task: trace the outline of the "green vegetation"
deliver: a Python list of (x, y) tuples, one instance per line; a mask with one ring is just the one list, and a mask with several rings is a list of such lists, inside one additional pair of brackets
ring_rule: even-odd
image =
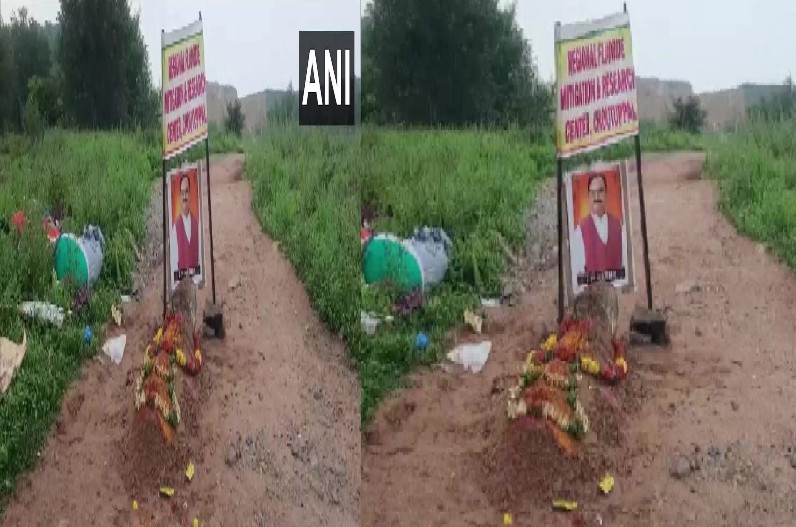
[(772, 122), (770, 121), (784, 120), (796, 118), (796, 89), (794, 86), (792, 78), (788, 77), (782, 85), (771, 89), (771, 94), (761, 96), (759, 102), (750, 106), (747, 112), (751, 120)]
[[(97, 353), (103, 340), (103, 326), (110, 318), (110, 306), (130, 287), (135, 264), (133, 243), (140, 244), (144, 236), (146, 210), (153, 182), (162, 169), (158, 93), (152, 88), (146, 53), (137, 17), (132, 15), (127, 0), (84, 2), (62, 0), (58, 24), (39, 24), (21, 8), (7, 24), (0, 20), (0, 233), (0, 335), (19, 342), (25, 328), (29, 345), (23, 362), (0, 405), (0, 514), (19, 474), (33, 467), (60, 407), (65, 390), (76, 377), (85, 359)], [(62, 230), (80, 235), (85, 224), (99, 225), (106, 239), (102, 272), (85, 307), (68, 316), (63, 328), (23, 318), (17, 309), (21, 301), (43, 301), (71, 310), (75, 292), (70, 284), (58, 284), (53, 277), (53, 255), (40, 222), (45, 210), (57, 208), (64, 212)], [(242, 151), (241, 139), (235, 134), (210, 125), (210, 153)], [(204, 144), (198, 144), (167, 164), (167, 170), (187, 161), (205, 159)], [(26, 226), (19, 241), (10, 217), (19, 209), (26, 215)], [(93, 340), (84, 342), (85, 327), (92, 328)], [(75, 129), (91, 130), (79, 134)]]
[[(144, 236), (144, 214), (155, 169), (145, 153), (143, 137), (110, 133), (81, 134), (52, 131), (28, 151), (28, 141), (11, 136), (0, 142), (0, 216), (8, 228), (8, 219), (18, 210), (24, 211), (27, 221), (18, 250), (15, 242), (13, 225), (0, 234), (0, 289), (2, 300), (0, 308), (0, 334), (20, 343), (25, 328), (28, 338), (27, 354), (0, 406), (0, 511), (3, 499), (12, 491), (15, 480), (20, 473), (33, 467), (60, 407), (66, 388), (77, 375), (84, 360), (98, 352), (103, 340), (102, 329), (109, 316), (111, 303), (118, 302), (119, 292), (129, 289), (135, 262), (130, 238), (139, 244)], [(33, 300), (49, 302), (70, 310), (74, 292), (69, 285), (55, 283), (52, 274), (52, 250), (41, 227), (41, 219), (45, 210), (59, 203), (67, 213), (63, 226), (65, 232), (81, 233), (84, 224), (100, 225), (106, 240), (102, 273), (85, 308), (69, 317), (60, 330), (46, 323), (23, 319), (16, 308), (20, 302)], [(90, 343), (84, 343), (84, 329), (89, 325), (95, 335)]]
[(500, 7), (498, 0), (460, 0), (456, 2), (429, 2), (425, 0), (375, 0), (367, 5), (362, 21), (362, 75), (367, 90), (362, 97), (363, 122), (385, 124), (463, 126), (472, 124), (503, 126), (514, 124), (542, 128), (549, 123), (552, 99), (550, 89), (541, 83), (533, 61), (531, 49), (516, 21), (515, 6)]
[(702, 130), (708, 113), (702, 107), (698, 96), (692, 95), (686, 98), (677, 97), (673, 102), (673, 108), (668, 118), (670, 126), (674, 129), (696, 134)]
[[(400, 237), (409, 237), (416, 226), (443, 227), (455, 244), (446, 279), (426, 297), (426, 306), (405, 319), (396, 317), (392, 324), (381, 323), (374, 337), (362, 337), (358, 354), (362, 387), (362, 420), (367, 424), (381, 396), (402, 383), (402, 378), (415, 364), (433, 364), (450, 345), (447, 334), (454, 325), (462, 322), (463, 311), (478, 304), (481, 298), (501, 295), (501, 277), (506, 269), (505, 245), (513, 250), (520, 249), (525, 238), (524, 213), (533, 202), (536, 185), (543, 179), (555, 175), (555, 149), (552, 139), (531, 141), (527, 132), (518, 129), (509, 131), (449, 130), (405, 131), (370, 129), (362, 133), (362, 206), (372, 206), (383, 216), (375, 223), (378, 232), (390, 232)], [(646, 124), (642, 128), (642, 147), (645, 152), (702, 148), (700, 137)], [(383, 316), (389, 314), (396, 295), (386, 287), (362, 287), (361, 309)], [(567, 162), (567, 167), (599, 158), (606, 159), (628, 158), (634, 154), (631, 140), (599, 152)], [(426, 351), (415, 350), (415, 338), (421, 330), (428, 335), (430, 343)], [(388, 210), (393, 217), (385, 217)]]
[(796, 171), (796, 119), (769, 121), (754, 121), (741, 128), (737, 134), (725, 136), (709, 149), (706, 165), (707, 172), (718, 180), (721, 208), (734, 223), (741, 233), (767, 244), (790, 266), (796, 268)]
[(230, 101), (226, 106), (225, 110), (224, 125), (224, 130), (229, 133), (233, 134), (238, 137), (241, 137), (244, 127), (245, 121), (245, 117), (243, 114), (240, 100), (236, 98), (234, 101)]
[(358, 256), (355, 233), (359, 208), (359, 139), (350, 133), (300, 129), (296, 125), (280, 128), (273, 128), (246, 143), (246, 175), (252, 180), (254, 210), (264, 229), (281, 244), (281, 249), (290, 260), (307, 289), (318, 313), (332, 330), (341, 334), (354, 348), (359, 329), (357, 314), (359, 303), (357, 274)]

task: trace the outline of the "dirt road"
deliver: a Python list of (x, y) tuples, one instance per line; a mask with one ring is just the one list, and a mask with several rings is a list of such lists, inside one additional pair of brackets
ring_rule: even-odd
[[(345, 346), (323, 328), (290, 264), (261, 229), (251, 211), (249, 182), (241, 179), (243, 156), (225, 156), (211, 159), (217, 294), (225, 304), (226, 340), (205, 340), (204, 368), (200, 375), (207, 397), (195, 426), (184, 427), (196, 448), (196, 474), (189, 484), (181, 474), (171, 476), (176, 494), (170, 499), (159, 497), (158, 486), (139, 488), (130, 483), (130, 457), (125, 445), (134, 415), (132, 373), (141, 364), (144, 347), (154, 334), (162, 309), (162, 251), (156, 251), (146, 266), (141, 298), (126, 306), (124, 325), (113, 333), (127, 332), (127, 345), (122, 363), (116, 366), (103, 357), (85, 367), (81, 379), (68, 391), (57, 424), (34, 472), (22, 479), (4, 517), (3, 526), (57, 526), (61, 527), (150, 525), (155, 526), (189, 525), (196, 516), (204, 526), (308, 526), (348, 527), (359, 524), (360, 449), (358, 380), (345, 364)], [(156, 195), (150, 215), (150, 239), (160, 240), (160, 199)], [(199, 296), (199, 310), (210, 291), (210, 280)], [(133, 511), (133, 499), (138, 501), (138, 511)]]
[[(559, 497), (579, 500), (580, 510), (591, 512), (580, 525), (598, 525), (597, 514), (605, 526), (793, 526), (796, 491), (796, 431), (793, 426), (796, 391), (796, 325), (792, 319), (796, 300), (796, 277), (761, 246), (739, 236), (717, 209), (716, 184), (700, 178), (702, 157), (699, 153), (644, 157), (644, 171), (655, 304), (666, 310), (673, 331), (670, 349), (635, 347), (629, 351), (628, 407), (624, 438), (614, 454), (616, 487), (606, 498), (596, 493), (597, 481), (583, 483), (594, 493)], [(580, 519), (570, 513), (552, 512), (550, 506), (530, 504), (508, 511), (489, 497), (489, 486), (506, 467), (486, 467), (488, 458), (505, 427), (505, 393), (500, 380), (516, 370), (525, 353), (536, 346), (544, 324), (555, 321), (557, 272), (554, 267), (527, 273), (530, 286), (520, 307), (493, 310), (488, 335), (494, 346), (485, 370), (479, 374), (458, 373), (442, 367), (415, 375), (409, 388), (382, 405), (362, 447), (362, 526), (492, 526), (500, 524), (503, 512), (513, 512), (514, 526), (577, 525)], [(638, 285), (637, 293), (621, 297), (622, 327), (626, 329), (633, 303), (646, 303), (635, 174), (631, 170), (631, 202), (634, 206), (634, 240)], [(548, 242), (544, 250), (551, 253), (555, 239), (555, 207), (541, 207), (553, 216), (545, 219), (536, 214), (531, 229), (545, 230), (536, 238)], [(552, 469), (549, 488), (564, 493)], [(530, 460), (541, 470), (550, 469), (542, 457)], [(556, 203), (553, 186), (541, 198)], [(463, 333), (461, 339), (478, 340)]]

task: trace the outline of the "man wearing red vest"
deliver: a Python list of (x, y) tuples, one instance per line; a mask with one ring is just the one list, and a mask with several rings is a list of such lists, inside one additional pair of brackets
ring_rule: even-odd
[[(606, 207), (606, 177), (600, 173), (593, 173), (588, 176), (588, 187), (590, 202), (590, 214), (581, 221), (575, 230), (572, 242), (572, 249), (573, 271), (578, 275), (584, 274), (589, 275), (606, 271), (626, 271), (626, 233), (620, 220), (607, 212)], [(625, 276), (618, 277), (614, 278), (624, 280)]]
[(193, 269), (199, 266), (199, 240), (200, 234), (198, 220), (190, 211), (190, 180), (186, 172), (180, 178), (180, 214), (172, 227), (171, 239), (176, 241), (176, 246), (171, 249), (172, 272), (188, 269)]

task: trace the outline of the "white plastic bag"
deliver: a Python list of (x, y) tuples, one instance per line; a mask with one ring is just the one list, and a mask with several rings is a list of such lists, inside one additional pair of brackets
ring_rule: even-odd
[(102, 347), (103, 352), (117, 365), (121, 363), (123, 356), (126, 343), (126, 333), (110, 339), (108, 339)]
[(491, 350), (491, 341), (484, 341), (476, 344), (463, 344), (458, 346), (448, 353), (447, 357), (451, 361), (461, 365), (467, 370), (478, 374), (483, 368), (487, 360)]
[(30, 317), (39, 318), (53, 324), (59, 328), (63, 325), (64, 319), (64, 312), (62, 308), (52, 304), (35, 301), (33, 302), (23, 302), (20, 307), (21, 312), (26, 316)]

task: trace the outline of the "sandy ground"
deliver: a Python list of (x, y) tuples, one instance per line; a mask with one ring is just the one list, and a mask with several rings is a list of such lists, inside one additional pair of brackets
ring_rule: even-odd
[[(209, 395), (197, 421), (182, 428), (197, 434), (190, 440), (198, 447), (195, 458), (196, 474), (189, 484), (181, 474), (172, 475), (176, 493), (170, 500), (159, 496), (157, 487), (134, 490), (128, 483), (129, 456), (123, 447), (134, 417), (133, 374), (142, 361), (144, 347), (155, 332), (162, 310), (162, 251), (150, 243), (138, 301), (126, 305), (123, 328), (111, 330), (128, 334), (124, 361), (116, 367), (103, 356), (85, 366), (80, 380), (66, 394), (60, 416), (34, 471), (21, 479), (3, 520), (3, 526), (54, 526), (63, 527), (149, 525), (158, 526), (190, 525), (195, 516), (206, 526), (308, 526), (348, 527), (359, 524), (360, 452), (359, 413), (359, 385), (355, 374), (346, 366), (344, 345), (326, 331), (312, 309), (307, 296), (291, 266), (261, 229), (251, 211), (249, 183), (241, 178), (243, 156), (224, 156), (211, 159), (217, 296), (225, 304), (226, 340), (207, 340), (204, 345), (204, 368), (200, 376)], [(148, 216), (153, 238), (160, 240), (160, 198)], [(210, 292), (209, 276), (205, 290), (199, 292), (199, 311)], [(139, 511), (132, 511), (133, 499), (138, 501)]]
[[(702, 155), (684, 154), (644, 157), (644, 173), (655, 306), (666, 311), (672, 331), (672, 345), (667, 348), (636, 346), (629, 351), (631, 396), (637, 409), (629, 410), (615, 469), (616, 487), (608, 497), (559, 496), (576, 500), (592, 515), (584, 518), (532, 504), (509, 511), (489, 498), (485, 482), (495, 479), (494, 468), (485, 473), (486, 457), (505, 426), (505, 380), (556, 316), (557, 276), (555, 261), (526, 271), (527, 288), (521, 305), (490, 312), (486, 338), (494, 342), (488, 364), (480, 374), (462, 373), (444, 366), (414, 374), (409, 387), (382, 404), (362, 446), (362, 526), (492, 526), (501, 524), (504, 511), (513, 513), (514, 526), (600, 525), (617, 526), (793, 526), (796, 497), (796, 432), (793, 427), (796, 386), (796, 327), (792, 317), (796, 295), (796, 277), (761, 246), (739, 236), (717, 209), (716, 183), (700, 178)], [(630, 163), (631, 196), (638, 292), (620, 297), (622, 329), (626, 330), (633, 304), (645, 304), (645, 287), (635, 171)], [(545, 207), (553, 217), (542, 221), (532, 213), (530, 229), (544, 230), (535, 239), (555, 243), (555, 207)], [(554, 187), (541, 197), (555, 203)], [(463, 331), (457, 339), (479, 340)], [(537, 252), (531, 255), (535, 263), (546, 262)]]

